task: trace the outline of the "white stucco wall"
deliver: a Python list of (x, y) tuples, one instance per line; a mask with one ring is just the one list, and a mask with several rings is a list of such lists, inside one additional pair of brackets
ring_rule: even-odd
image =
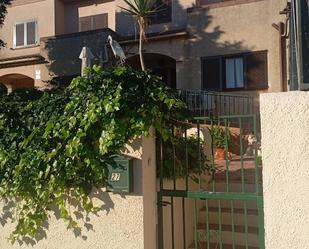
[(154, 249), (156, 246), (156, 181), (155, 158), (155, 139), (154, 134), (152, 131), (150, 137), (135, 140), (126, 146), (126, 148), (121, 152), (134, 158), (133, 163), (134, 192), (129, 194), (108, 193), (104, 189), (94, 190), (92, 196), (96, 205), (102, 208), (97, 217), (96, 215), (87, 215), (82, 212), (76, 213), (76, 208), (71, 205), (70, 210), (73, 217), (76, 217), (81, 228), (80, 232), (71, 230), (67, 230), (63, 220), (57, 218), (54, 212), (50, 212), (50, 216), (45, 233), (40, 234), (37, 241), (27, 239), (13, 245), (10, 244), (7, 239), (15, 226), (8, 217), (5, 206), (3, 201), (0, 202), (0, 249), (89, 249)]
[[(97, 205), (103, 205), (102, 209), (97, 216), (89, 214), (89, 218), (85, 218), (78, 220), (82, 228), (81, 232), (66, 229), (66, 226), (63, 221), (56, 218), (52, 212), (48, 224), (48, 229), (45, 234), (40, 235), (37, 242), (29, 239), (24, 240), (20, 243), (16, 242), (13, 246), (6, 239), (14, 229), (14, 225), (9, 222), (4, 226), (0, 224), (0, 249), (27, 249), (31, 248), (36, 249), (88, 249), (86, 248), (97, 249), (107, 248), (120, 249), (126, 248), (134, 249), (136, 248), (143, 249), (143, 206), (142, 197), (138, 196), (123, 196), (101, 192), (99, 197), (103, 200), (97, 201)], [(3, 206), (1, 204), (1, 211)]]
[(95, 199), (96, 206), (102, 207), (97, 216), (92, 214), (87, 217), (85, 213), (75, 213), (76, 209), (72, 206), (70, 208), (72, 215), (77, 218), (79, 224), (82, 229), (81, 232), (71, 230), (67, 230), (66, 226), (62, 219), (57, 219), (53, 211), (50, 214), (50, 218), (48, 222), (48, 229), (37, 237), (38, 241), (24, 240), (20, 243), (16, 242), (13, 246), (6, 240), (14, 229), (14, 225), (9, 218), (4, 225), (3, 214), (3, 201), (0, 206), (0, 248), (3, 249), (86, 249), (103, 249), (107, 248), (114, 249), (144, 249), (144, 234), (143, 201), (141, 179), (142, 174), (141, 165), (141, 161), (135, 161), (134, 168), (134, 177), (138, 182), (134, 185), (135, 191), (133, 194), (125, 194), (107, 193), (104, 189), (96, 190), (93, 195)]
[(266, 249), (290, 249), (309, 248), (309, 140), (309, 92), (287, 92), (289, 93), (263, 94), (261, 97), (261, 115), (262, 137), (263, 172), (265, 225), (266, 237)]

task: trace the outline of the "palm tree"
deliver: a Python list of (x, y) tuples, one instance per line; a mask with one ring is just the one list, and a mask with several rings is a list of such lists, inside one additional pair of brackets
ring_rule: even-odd
[(139, 52), (141, 67), (144, 72), (145, 68), (144, 60), (142, 52), (143, 42), (146, 38), (146, 32), (149, 22), (149, 16), (155, 12), (156, 11), (155, 4), (156, 0), (125, 0), (123, 1), (127, 4), (128, 8), (123, 7), (119, 7), (122, 9), (128, 14), (134, 17), (136, 20), (138, 24), (139, 28)]

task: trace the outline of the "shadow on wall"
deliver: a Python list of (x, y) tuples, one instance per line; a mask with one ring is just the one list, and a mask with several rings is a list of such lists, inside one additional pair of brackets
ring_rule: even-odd
[[(231, 53), (247, 51), (250, 51), (255, 48), (245, 46), (243, 40), (239, 41), (223, 41), (225, 42), (218, 41), (221, 35), (225, 33), (220, 26), (215, 26), (212, 31), (206, 31), (213, 21), (213, 16), (209, 14), (209, 9), (205, 8), (200, 8), (193, 4), (188, 7), (184, 7), (179, 0), (174, 0), (172, 5), (173, 13), (172, 21), (168, 23), (154, 24), (150, 24), (148, 27), (148, 38), (153, 33), (163, 33), (169, 31), (186, 29), (189, 34), (189, 39), (187, 39), (186, 44), (193, 46), (199, 45), (203, 47), (202, 51), (212, 52), (216, 55), (226, 54), (227, 52)], [(117, 26), (116, 31), (123, 36), (132, 36), (138, 38), (138, 27), (133, 17), (128, 15), (122, 11), (116, 13), (116, 20)], [(237, 31), (237, 27), (231, 31), (233, 32)], [(145, 43), (146, 45), (151, 43), (151, 41)], [(200, 56), (204, 56), (201, 53)]]
[(41, 39), (41, 53), (49, 63), (46, 65), (48, 69), (51, 80), (52, 79), (51, 83), (64, 83), (68, 84), (73, 77), (80, 75), (81, 69), (81, 61), (79, 58), (83, 46), (89, 47), (94, 55), (93, 64), (99, 64), (105, 66), (110, 64), (113, 65), (111, 50), (106, 47), (108, 34), (114, 37), (118, 36), (111, 30), (106, 28), (104, 29), (61, 35), (54, 37), (49, 37)]
[[(114, 212), (118, 204), (123, 208), (124, 206), (129, 209), (134, 209), (134, 206), (127, 207), (123, 202), (129, 201), (133, 198), (142, 196), (142, 181), (138, 181), (142, 178), (142, 163), (140, 159), (135, 159), (133, 165), (133, 173), (134, 185), (132, 193), (110, 192), (106, 192), (106, 188), (93, 188), (89, 196), (93, 201), (94, 205), (100, 209), (94, 216), (93, 213), (89, 214), (84, 210), (77, 199), (70, 196), (67, 199), (67, 206), (73, 219), (78, 222), (78, 227), (73, 229), (74, 236), (81, 238), (85, 241), (88, 239), (87, 233), (95, 230), (94, 225), (94, 219), (102, 219), (103, 226), (105, 221), (104, 220), (111, 216), (111, 220), (119, 212), (126, 211), (121, 208)], [(26, 236), (16, 242), (20, 245), (34, 246), (40, 241), (48, 238), (47, 232), (48, 233), (52, 230), (51, 224), (54, 226), (58, 221), (63, 222), (60, 218), (60, 210), (54, 206), (49, 206), (49, 217), (48, 221), (44, 223), (37, 236), (33, 238)], [(6, 198), (8, 199), (2, 199), (0, 210), (0, 225), (3, 227), (13, 222), (13, 209), (16, 206), (13, 200)], [(61, 232), (61, 226), (56, 226), (56, 233)], [(53, 237), (53, 235), (48, 237)]]
[[(86, 241), (88, 238), (87, 233), (93, 231), (94, 231), (94, 224), (98, 224), (97, 220), (101, 219), (104, 226), (104, 217), (111, 219), (116, 216), (116, 218), (118, 214), (126, 204), (134, 199), (143, 195), (143, 183), (141, 179), (143, 178), (142, 161), (140, 158), (141, 147), (140, 146), (140, 141), (136, 142), (132, 142), (125, 152), (129, 155), (135, 157), (133, 161), (133, 192), (129, 193), (121, 192), (107, 192), (105, 187), (97, 188), (93, 188), (89, 196), (92, 199), (94, 206), (99, 208), (98, 212), (89, 214), (85, 211), (76, 198), (67, 195), (67, 207), (72, 217), (78, 224), (77, 228), (71, 229), (75, 237), (79, 237)], [(60, 210), (55, 206), (50, 206), (48, 215), (49, 217), (48, 221), (44, 224), (35, 238), (33, 238), (26, 236), (16, 242), (20, 245), (24, 244), (34, 246), (40, 241), (48, 238), (47, 233), (56, 227), (56, 233), (62, 232), (60, 226), (54, 224), (65, 222), (60, 217)], [(15, 202), (7, 197), (0, 202), (0, 225), (3, 227), (13, 222), (13, 207), (15, 207)], [(129, 206), (128, 209), (130, 210), (134, 209), (134, 206)], [(117, 203), (121, 208), (117, 210)], [(133, 151), (137, 155), (133, 156)], [(48, 237), (53, 237), (54, 233)], [(13, 227), (8, 228), (13, 230)]]
[[(75, 237), (80, 237), (84, 240), (87, 240), (87, 235), (82, 233), (82, 228), (88, 231), (93, 230), (93, 225), (91, 224), (91, 220), (89, 216), (83, 209), (79, 202), (73, 198), (68, 199), (68, 203), (72, 212), (72, 216), (78, 221), (80, 228), (74, 228), (73, 231)], [(103, 191), (100, 189), (96, 189), (91, 192), (91, 197), (96, 199), (103, 204), (100, 206), (97, 204), (103, 212), (104, 211), (108, 215), (114, 208), (114, 203), (110, 196), (110, 193)], [(15, 206), (15, 204), (12, 200), (7, 199), (3, 200), (4, 204), (0, 218), (0, 223), (2, 227), (9, 223), (13, 222), (13, 215), (12, 210)], [(47, 233), (45, 232), (49, 230), (49, 222), (45, 222), (35, 238), (32, 238), (27, 236), (22, 239), (16, 242), (20, 245), (24, 244), (33, 246), (41, 240), (43, 239), (47, 239)], [(60, 211), (54, 207), (50, 207), (50, 212), (58, 221), (60, 218)], [(125, 198), (125, 196), (122, 197)]]
[[(227, 31), (223, 30), (220, 25), (214, 26), (215, 18), (209, 13), (209, 9), (205, 8), (199, 8), (193, 4), (189, 6), (184, 7), (182, 2), (178, 0), (174, 0), (172, 5), (173, 9), (173, 15), (172, 22), (152, 25), (148, 27), (148, 40), (144, 42), (143, 50), (145, 54), (145, 60), (146, 68), (152, 70), (156, 74), (156, 68), (162, 64), (158, 55), (162, 55), (167, 56), (176, 61), (178, 67), (173, 69), (175, 74), (179, 67), (183, 72), (177, 72), (177, 80), (184, 82), (192, 82), (184, 84), (194, 84), (193, 79), (200, 79), (202, 71), (201, 66), (201, 58), (206, 57), (224, 55), (232, 56), (236, 54), (253, 51), (255, 47), (247, 46), (244, 40), (234, 41), (222, 39), (223, 34), (227, 39), (230, 31), (233, 38), (238, 28), (235, 23), (235, 28), (231, 28)], [(132, 16), (128, 16), (123, 12), (116, 12), (117, 30), (121, 36), (125, 36), (127, 40), (133, 40), (138, 37), (138, 28), (134, 28), (136, 25)], [(127, 63), (136, 67), (138, 58), (134, 58), (138, 53), (138, 42), (134, 41), (129, 43), (123, 43), (124, 50), (128, 58)], [(165, 32), (170, 34), (174, 31), (186, 31), (187, 35), (184, 37), (152, 40), (152, 36), (163, 34)], [(261, 63), (259, 58), (253, 58), (250, 62), (257, 69)], [(127, 28), (125, 30), (120, 23), (130, 23), (133, 29)], [(225, 71), (225, 64), (220, 64), (220, 70)], [(246, 73), (254, 76), (258, 72), (248, 72)], [(207, 69), (203, 72), (207, 78)], [(196, 85), (194, 89), (202, 87)], [(179, 18), (180, 14), (182, 14), (183, 18)], [(178, 83), (177, 81), (177, 88), (179, 88)], [(192, 90), (192, 87), (187, 88)], [(151, 57), (151, 54), (155, 55)]]

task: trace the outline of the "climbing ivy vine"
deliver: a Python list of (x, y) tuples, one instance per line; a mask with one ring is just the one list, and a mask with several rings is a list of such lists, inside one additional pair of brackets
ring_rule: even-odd
[(56, 207), (69, 228), (73, 228), (78, 225), (67, 208), (67, 204), (70, 199), (77, 200), (86, 212), (97, 212), (98, 208), (94, 206), (88, 195), (94, 186), (104, 186), (107, 174), (107, 166), (113, 159), (113, 155), (119, 152), (128, 140), (141, 135), (148, 135), (149, 127), (154, 126), (164, 138), (169, 136), (169, 120), (178, 119), (184, 104), (166, 87), (161, 83), (160, 79), (146, 72), (136, 71), (130, 68), (120, 67), (104, 70), (97, 66), (88, 70), (88, 77), (76, 77), (65, 90), (51, 90), (43, 92), (35, 90), (22, 90), (0, 97), (0, 196), (11, 199), (16, 203), (13, 207), (14, 219), (17, 225), (10, 237), (11, 242), (26, 236), (34, 237), (48, 219), (48, 211), (52, 206)]

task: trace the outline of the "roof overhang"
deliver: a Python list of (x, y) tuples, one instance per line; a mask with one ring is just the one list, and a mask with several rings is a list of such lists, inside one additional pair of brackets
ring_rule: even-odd
[[(171, 30), (162, 32), (152, 33), (147, 34), (147, 40), (150, 41), (157, 41), (169, 39), (175, 39), (179, 38), (188, 37), (189, 35), (188, 31), (185, 29), (179, 29), (177, 30)], [(124, 45), (138, 43), (139, 41), (139, 39), (135, 38), (139, 36), (134, 36), (130, 35), (132, 36), (123, 36), (118, 40), (120, 44)]]
[(36, 55), (31, 55), (15, 57), (0, 59), (0, 69), (5, 68), (15, 67), (29, 65), (41, 64), (46, 63), (45, 58), (38, 54), (34, 54)]

